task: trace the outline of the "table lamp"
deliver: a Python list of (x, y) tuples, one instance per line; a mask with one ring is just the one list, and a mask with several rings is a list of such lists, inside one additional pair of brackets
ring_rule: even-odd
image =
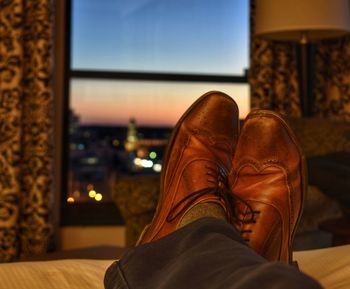
[(314, 73), (311, 69), (313, 65), (309, 61), (313, 59), (310, 54), (309, 43), (314, 41), (340, 37), (350, 32), (350, 9), (349, 0), (255, 0), (255, 23), (254, 30), (256, 36), (269, 40), (284, 41), (294, 41), (299, 43), (300, 47), (299, 64), (298, 62), (300, 77), (300, 101), (303, 116), (313, 116), (313, 107), (312, 86), (308, 85), (312, 82), (312, 76)]

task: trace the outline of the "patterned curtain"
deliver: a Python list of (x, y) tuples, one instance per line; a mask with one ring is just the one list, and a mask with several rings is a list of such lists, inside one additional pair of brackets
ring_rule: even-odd
[(314, 86), (315, 104), (315, 109), (318, 116), (336, 119), (350, 119), (350, 37), (345, 37), (335, 40), (323, 41), (317, 45), (316, 56), (316, 77)]
[(0, 2), (0, 262), (12, 261), (21, 256), (26, 256), (45, 252), (50, 242), (52, 227), (50, 223), (50, 209), (52, 197), (52, 108), (53, 96), (51, 79), (53, 60), (52, 55), (53, 3), (49, 0), (8, 0)]
[(250, 66), (249, 81), (251, 88), (251, 104), (252, 108), (258, 108), (269, 109), (296, 117), (301, 115), (299, 96), (298, 75), (297, 71), (296, 52), (295, 45), (291, 43), (281, 42), (272, 42), (255, 37), (254, 30), (255, 0), (251, 0), (250, 5), (250, 21), (251, 33)]
[[(298, 79), (296, 51), (295, 44), (283, 42), (275, 42), (263, 40), (254, 36), (254, 28), (255, 0), (251, 0), (250, 4), (251, 12), (251, 36), (250, 69), (249, 80), (251, 87), (251, 97), (252, 108), (260, 108), (271, 109), (295, 117), (301, 116)], [(350, 119), (350, 37), (344, 37), (336, 40), (331, 40), (315, 43), (315, 75), (313, 91), (315, 102), (315, 116), (322, 117), (333, 118)]]

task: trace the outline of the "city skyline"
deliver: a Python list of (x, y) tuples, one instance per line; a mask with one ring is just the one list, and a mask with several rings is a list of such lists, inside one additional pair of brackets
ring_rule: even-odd
[[(71, 97), (71, 107), (75, 114), (79, 116), (81, 124), (88, 125), (96, 124), (101, 125), (122, 125), (126, 126), (131, 118), (136, 119), (138, 125), (143, 126), (167, 126), (172, 127), (191, 104), (200, 96), (210, 90), (219, 90), (233, 97), (239, 106), (240, 118), (244, 118), (248, 114), (250, 105), (249, 88), (247, 84), (196, 83), (152, 82), (144, 82), (138, 81), (133, 85), (134, 81), (120, 81), (84, 80), (80, 79), (71, 83), (71, 95), (80, 97)], [(79, 91), (85, 89), (84, 95), (79, 95)], [(104, 93), (104, 98), (98, 97), (98, 93)], [(131, 89), (130, 90), (130, 86), (135, 86)]]

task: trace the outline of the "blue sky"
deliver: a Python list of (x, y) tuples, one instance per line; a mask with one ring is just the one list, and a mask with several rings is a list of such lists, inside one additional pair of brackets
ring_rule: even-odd
[(154, 71), (225, 74), (243, 74), (243, 69), (247, 67), (248, 57), (247, 45), (248, 41), (248, 0), (242, 0), (80, 0), (73, 0), (73, 47), (72, 67), (78, 69), (102, 69), (109, 70)]
[[(242, 75), (248, 66), (248, 0), (72, 0), (73, 5), (72, 40), (72, 69), (184, 73), (231, 75)], [(135, 81), (99, 81), (73, 80), (71, 86), (70, 107), (80, 116), (83, 123), (90, 124), (126, 124), (132, 116), (142, 125), (173, 125), (192, 101), (208, 90), (217, 89), (228, 93), (235, 99), (242, 111), (241, 116), (244, 117), (249, 107), (249, 92), (248, 85), (204, 83), (184, 84), (154, 82), (146, 83)], [(153, 111), (149, 117), (141, 111)], [(136, 108), (138, 103), (143, 103), (142, 107)], [(164, 112), (168, 106), (171, 113)], [(166, 105), (179, 102), (179, 105)], [(171, 119), (165, 116), (172, 115)]]

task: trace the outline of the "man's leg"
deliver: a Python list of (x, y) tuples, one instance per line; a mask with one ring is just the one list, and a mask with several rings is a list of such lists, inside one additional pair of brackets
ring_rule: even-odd
[(186, 214), (197, 205), (212, 204), (217, 204), (220, 210), (224, 212), (224, 218), (233, 224), (234, 220), (234, 207), (233, 196), (229, 193), (227, 177), (231, 168), (232, 158), (238, 138), (238, 130), (239, 122), (237, 105), (232, 98), (221, 92), (214, 91), (205, 94), (195, 101), (182, 116), (174, 128), (170, 137), (164, 154), (160, 182), (160, 197), (155, 215), (151, 223), (144, 231), (139, 240), (138, 244), (145, 244), (159, 239), (176, 230), (179, 226), (183, 225)]
[[(238, 133), (238, 107), (231, 98), (221, 92), (211, 92), (198, 99), (183, 115), (176, 126), (170, 139), (165, 155), (161, 177), (161, 195), (155, 216), (151, 224), (140, 238), (140, 246), (132, 250), (106, 272), (105, 285), (107, 289), (128, 288), (134, 289), (141, 288), (258, 288), (320, 288), (319, 285), (290, 265), (279, 263), (268, 263), (244, 243), (234, 227), (237, 195), (229, 191), (227, 179), (236, 145)], [(252, 181), (256, 184), (258, 179), (267, 180), (273, 190), (261, 192), (260, 187), (252, 192), (257, 194), (259, 207), (250, 201), (251, 192), (248, 196), (239, 189), (238, 199), (251, 210), (244, 209), (243, 224), (248, 220), (254, 226), (250, 228), (243, 227), (238, 229), (253, 233), (253, 239), (259, 243), (264, 240), (269, 240), (269, 250), (261, 253), (273, 252), (267, 256), (277, 256), (277, 260), (290, 258), (280, 258), (282, 249), (283, 256), (288, 256), (290, 247), (282, 245), (290, 243), (290, 235), (295, 226), (295, 222), (285, 231), (284, 222), (289, 222), (289, 211), (274, 223), (267, 217), (276, 203), (278, 210), (289, 207), (288, 202), (293, 200), (293, 190), (285, 189), (279, 191), (272, 181), (279, 180), (284, 169), (283, 165), (281, 170), (271, 171), (267, 174), (261, 173), (258, 167), (258, 178), (256, 172), (244, 174), (243, 177), (253, 175)], [(269, 206), (262, 208), (262, 219), (245, 218), (249, 212), (254, 213), (264, 202), (259, 193), (267, 197)], [(232, 188), (237, 189), (235, 184), (243, 178), (232, 170), (230, 179)], [(272, 150), (268, 146), (261, 147), (258, 142), (257, 149), (258, 153)], [(269, 128), (264, 136), (273, 141), (275, 136)], [(204, 217), (208, 215), (227, 220), (209, 219)], [(254, 141), (255, 135), (254, 130), (247, 135)], [(257, 143), (247, 141), (245, 146), (251, 149), (250, 143)], [(276, 200), (282, 197), (283, 202), (281, 206)], [(294, 218), (296, 209), (290, 215)], [(297, 177), (297, 187), (301, 183)], [(280, 246), (270, 246), (281, 242)], [(267, 226), (269, 230), (261, 230)], [(260, 236), (257, 231), (264, 233)], [(299, 172), (297, 166), (294, 171)]]
[(280, 262), (268, 262), (247, 246), (238, 233), (231, 225), (224, 221), (213, 218), (203, 218), (185, 226), (158, 240), (139, 246), (126, 253), (120, 261), (113, 264), (108, 270), (105, 277), (105, 289), (173, 289), (186, 288), (231, 289), (272, 288), (276, 289), (307, 288), (321, 288), (318, 283), (300, 272), (293, 266)]

